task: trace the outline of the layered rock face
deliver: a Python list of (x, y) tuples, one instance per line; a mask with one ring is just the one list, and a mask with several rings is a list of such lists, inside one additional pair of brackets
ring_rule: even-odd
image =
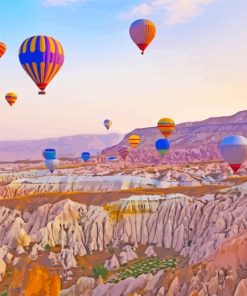
[(53, 204), (44, 204), (31, 212), (25, 211), (11, 210), (4, 207), (0, 207), (0, 245), (16, 248), (20, 243), (24, 246), (34, 241), (44, 246), (48, 244), (52, 246), (60, 244), (63, 248), (70, 247), (75, 255), (83, 256), (86, 252), (101, 251), (111, 244), (120, 242), (144, 244), (149, 244), (171, 248), (189, 258), (191, 264), (202, 260), (219, 247), (225, 241), (245, 231), (247, 226), (247, 220), (245, 210), (247, 206), (247, 193), (244, 185), (215, 194), (206, 195), (200, 198), (192, 198), (182, 195), (170, 195), (168, 199), (161, 198), (152, 200), (144, 197), (136, 202), (135, 197), (126, 199), (119, 202), (110, 204), (104, 209), (98, 206), (86, 206), (82, 204), (66, 200)]
[[(81, 168), (73, 169), (60, 169), (53, 175), (49, 174), (46, 170), (31, 170), (14, 173), (8, 171), (0, 173), (0, 198), (4, 199), (35, 194), (50, 192), (77, 192), (81, 191), (88, 192), (100, 192), (125, 190), (137, 188), (167, 188), (179, 186), (194, 186), (212, 184), (217, 184), (232, 175), (232, 171), (226, 163), (203, 163), (201, 164), (193, 164), (186, 166), (162, 166), (150, 168), (135, 168), (129, 169), (124, 172), (115, 172), (116, 168), (108, 168), (98, 165), (90, 169)], [(247, 169), (245, 166), (239, 171), (239, 175), (243, 175), (247, 173)]]
[[(246, 237), (247, 219), (246, 215), (247, 201), (247, 183), (214, 193), (192, 198), (182, 194), (172, 194), (165, 196), (153, 195), (134, 195), (114, 202), (110, 202), (103, 207), (99, 206), (89, 206), (66, 199), (53, 204), (47, 203), (35, 208), (22, 210), (0, 207), (0, 275), (3, 280), (6, 272), (6, 266), (13, 265), (18, 269), (19, 258), (29, 258), (27, 262), (22, 264), (33, 268), (33, 274), (42, 274), (38, 286), (43, 280), (47, 285), (47, 291), (54, 288), (50, 283), (49, 278), (53, 276), (57, 287), (54, 295), (81, 295), (82, 291), (87, 295), (116, 295), (111, 292), (122, 291), (120, 295), (172, 295), (176, 296), (201, 295), (240, 296), (246, 288), (244, 280), (247, 276), (245, 265), (246, 259), (245, 255), (247, 250)], [(81, 278), (71, 287), (64, 289), (60, 292), (60, 282), (64, 277), (71, 278), (71, 270), (78, 267), (75, 256), (83, 256), (104, 250), (110, 246), (117, 248), (120, 244), (124, 246), (117, 258), (113, 256), (107, 266), (112, 270), (137, 258), (137, 253), (128, 245), (146, 245), (146, 257), (156, 256), (153, 247), (164, 247), (168, 249), (173, 249), (188, 259), (190, 265), (189, 270), (173, 271), (167, 273), (162, 271), (154, 275), (150, 274), (124, 280), (116, 284), (99, 284), (90, 278)], [(54, 247), (59, 245), (61, 249), (58, 253), (49, 252), (48, 258), (51, 266), (60, 266), (63, 271), (58, 278), (40, 267), (31, 264), (36, 262), (47, 247)], [(21, 291), (32, 290), (32, 275), (25, 270), (21, 273), (25, 275), (25, 287), (12, 284), (11, 292), (14, 296)], [(15, 276), (18, 282), (22, 282), (21, 275), (16, 272)], [(183, 277), (186, 273), (190, 275), (187, 279)]]

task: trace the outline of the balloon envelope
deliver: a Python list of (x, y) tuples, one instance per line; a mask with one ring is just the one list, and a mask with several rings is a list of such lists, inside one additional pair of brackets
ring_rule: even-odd
[(165, 138), (169, 137), (175, 128), (175, 121), (174, 123), (173, 119), (169, 118), (163, 118), (161, 119), (160, 119), (157, 126), (160, 131)]
[(90, 153), (88, 152), (83, 152), (81, 155), (81, 157), (85, 162), (89, 160), (91, 157)]
[(166, 139), (160, 139), (156, 141), (155, 146), (157, 150), (162, 156), (166, 154), (168, 151), (170, 147), (170, 142)]
[(51, 37), (38, 35), (40, 36), (34, 36), (26, 39), (22, 44), (19, 51), (19, 59), (21, 64), (25, 71), (30, 77), (38, 87), (40, 90), (39, 94), (45, 94), (45, 89), (50, 82), (61, 68), (63, 64), (64, 60), (64, 52), (62, 46), (59, 41)]
[(59, 166), (59, 160), (57, 159), (46, 159), (45, 162), (46, 167), (49, 169), (52, 174)]
[(130, 144), (132, 148), (136, 148), (139, 144), (141, 139), (139, 135), (132, 135), (128, 138), (129, 144)]
[(104, 125), (107, 129), (108, 131), (109, 129), (112, 125), (112, 121), (108, 119), (104, 120)]
[(6, 50), (6, 45), (4, 43), (0, 42), (0, 58), (5, 54)]
[(16, 93), (12, 92), (10, 92), (6, 94), (5, 97), (6, 100), (11, 107), (16, 101), (17, 99), (17, 97)]
[(155, 25), (152, 21), (145, 19), (139, 19), (132, 23), (129, 30), (130, 35), (133, 41), (139, 48), (142, 52), (142, 54), (143, 54), (145, 50), (152, 41), (154, 38), (156, 34), (156, 29)]
[(58, 158), (56, 156), (56, 150), (52, 148), (48, 148), (43, 151), (43, 155), (45, 159), (54, 159)]
[(243, 163), (247, 158), (247, 139), (242, 136), (232, 135), (227, 137), (226, 137), (221, 141), (220, 146), (220, 150), (222, 155), (225, 160), (230, 166), (234, 172), (237, 172), (240, 168)]
[(119, 154), (121, 158), (125, 160), (127, 157), (129, 153), (129, 147), (128, 147), (124, 145), (122, 147), (121, 145), (118, 149)]
[(110, 156), (106, 159), (109, 161), (116, 161), (117, 159), (117, 157), (115, 156)]

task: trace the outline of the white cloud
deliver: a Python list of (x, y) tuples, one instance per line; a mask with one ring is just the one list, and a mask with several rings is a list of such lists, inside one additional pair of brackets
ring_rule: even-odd
[(217, 0), (150, 0), (133, 7), (132, 10), (127, 13), (122, 14), (120, 17), (122, 18), (135, 17), (133, 16), (140, 17), (144, 17), (150, 15), (163, 13), (165, 15), (167, 24), (173, 25), (186, 22), (190, 19), (199, 15), (203, 13), (204, 7), (206, 5), (214, 2)]
[(84, 0), (43, 0), (42, 3), (45, 6), (65, 6), (69, 4), (80, 2), (87, 2)]

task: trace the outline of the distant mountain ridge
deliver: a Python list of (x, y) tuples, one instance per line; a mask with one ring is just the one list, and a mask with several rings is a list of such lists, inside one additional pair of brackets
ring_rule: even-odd
[(82, 151), (89, 151), (93, 154), (99, 153), (103, 149), (119, 142), (123, 137), (123, 135), (115, 133), (108, 133), (104, 134), (92, 134), (69, 136), (62, 137), (32, 140), (8, 141), (0, 141), (0, 161), (6, 161), (29, 160), (43, 160), (42, 151), (46, 148), (51, 147), (57, 149), (58, 157), (71, 158), (79, 158)]
[(102, 155), (113, 153), (117, 153), (118, 147), (121, 145), (128, 145), (128, 137), (132, 134), (138, 134), (141, 138), (141, 145), (136, 150), (132, 150), (130, 154), (131, 160), (137, 162), (157, 163), (162, 162), (174, 162), (179, 163), (209, 160), (218, 160), (222, 158), (219, 152), (219, 143), (222, 138), (228, 135), (235, 134), (247, 137), (247, 110), (245, 110), (230, 116), (216, 117), (211, 118), (201, 121), (182, 123), (177, 125), (175, 131), (169, 138), (171, 142), (171, 148), (168, 154), (164, 158), (160, 158), (154, 147), (154, 144), (157, 139), (162, 138), (162, 136), (157, 127), (146, 128), (142, 129), (136, 129), (126, 135), (122, 141), (117, 145), (108, 148), (102, 151)]
[(130, 134), (137, 134), (141, 136), (141, 145), (136, 149), (131, 151), (129, 161), (149, 163), (172, 162), (180, 163), (197, 161), (221, 159), (218, 147), (220, 140), (225, 136), (232, 134), (238, 134), (247, 137), (247, 109), (230, 116), (217, 117), (209, 118), (205, 120), (178, 124), (174, 132), (169, 139), (172, 145), (169, 153), (162, 159), (155, 149), (154, 144), (157, 139), (162, 138), (162, 135), (156, 127), (140, 128), (134, 130), (124, 136), (116, 133), (78, 135), (35, 140), (7, 141), (0, 141), (0, 161), (35, 160), (42, 160), (42, 150), (48, 147), (52, 147), (56, 149), (59, 157), (70, 158), (79, 158), (82, 151), (89, 151), (93, 154), (97, 154), (101, 153), (101, 160), (107, 154), (118, 154), (118, 147), (121, 145), (128, 145), (128, 138)]

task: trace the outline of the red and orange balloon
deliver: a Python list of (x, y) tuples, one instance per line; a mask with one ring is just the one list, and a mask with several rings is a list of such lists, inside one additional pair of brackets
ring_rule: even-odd
[(138, 46), (142, 53), (143, 55), (146, 48), (147, 48), (154, 38), (156, 34), (156, 29), (155, 25), (152, 21), (145, 19), (139, 19), (132, 23), (129, 30), (130, 35), (134, 43)]
[(3, 56), (6, 51), (6, 45), (4, 43), (0, 42), (0, 58)]

